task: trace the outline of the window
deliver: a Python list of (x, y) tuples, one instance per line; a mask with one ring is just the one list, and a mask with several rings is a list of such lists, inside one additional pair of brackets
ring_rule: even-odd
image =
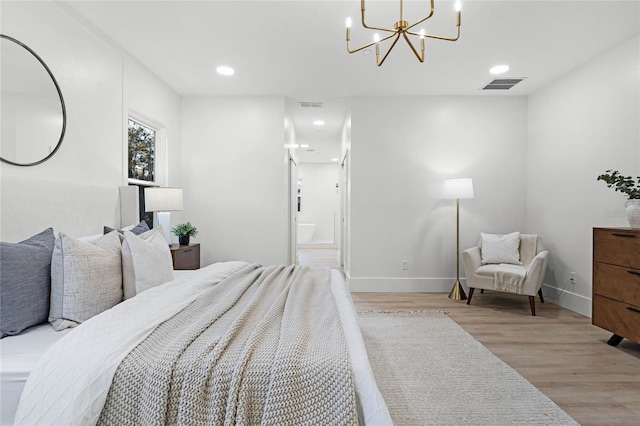
[(155, 168), (156, 160), (156, 130), (153, 129), (129, 118), (128, 123), (128, 178), (145, 182), (156, 182), (156, 172)]

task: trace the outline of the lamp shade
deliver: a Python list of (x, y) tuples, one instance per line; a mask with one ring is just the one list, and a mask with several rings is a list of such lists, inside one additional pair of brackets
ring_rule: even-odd
[(178, 188), (154, 187), (152, 188), (144, 188), (145, 204), (145, 211), (150, 212), (155, 212), (178, 211), (183, 210), (183, 190)]
[(471, 178), (459, 178), (457, 179), (448, 179), (444, 181), (443, 198), (448, 199), (463, 199), (474, 198), (473, 184)]

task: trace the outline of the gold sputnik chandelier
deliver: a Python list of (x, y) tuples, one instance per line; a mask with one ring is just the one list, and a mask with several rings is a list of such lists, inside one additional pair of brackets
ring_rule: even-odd
[[(346, 34), (347, 52), (354, 53), (375, 45), (376, 51), (376, 62), (378, 66), (382, 65), (400, 38), (403, 37), (410, 47), (413, 52), (420, 62), (424, 62), (424, 55), (425, 49), (424, 38), (430, 38), (449, 41), (456, 41), (460, 36), (461, 14), (461, 7), (460, 0), (457, 0), (455, 4), (457, 33), (456, 37), (447, 37), (429, 34), (422, 29), (418, 32), (411, 31), (411, 29), (432, 17), (435, 9), (434, 4), (434, 0), (430, 0), (430, 11), (422, 18), (414, 23), (410, 24), (403, 19), (403, 0), (400, 0), (400, 18), (394, 25), (394, 29), (376, 26), (368, 25), (365, 18), (365, 0), (361, 0), (361, 21), (364, 28), (386, 32), (391, 34), (381, 38), (378, 34), (374, 34), (374, 41), (370, 43), (353, 50), (350, 47), (351, 18), (347, 18), (346, 25)], [(382, 58), (380, 60), (380, 43), (392, 38), (394, 39), (391, 45)], [(412, 42), (409, 36), (415, 36), (420, 38), (420, 54)]]

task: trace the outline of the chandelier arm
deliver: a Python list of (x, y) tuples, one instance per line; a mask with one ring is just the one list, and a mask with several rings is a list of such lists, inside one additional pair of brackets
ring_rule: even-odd
[(370, 43), (360, 47), (353, 50), (351, 50), (349, 46), (350, 44), (349, 40), (347, 40), (347, 49), (348, 53), (355, 53), (372, 46), (376, 44), (375, 42)]
[(365, 6), (365, 0), (361, 0), (361, 22), (363, 27), (369, 29), (379, 30), (380, 31), (391, 32), (395, 33), (396, 31), (395, 29), (391, 29), (383, 27), (371, 26), (367, 24), (366, 25), (365, 13), (366, 15)]
[(424, 62), (424, 43), (422, 39), (421, 42), (422, 40), (421, 47), (421, 54), (418, 53), (418, 52), (405, 32), (403, 32), (403, 36), (406, 41), (417, 58), (421, 63)]
[[(372, 46), (376, 45), (376, 41), (372, 42), (360, 47), (353, 50), (350, 49), (350, 35), (351, 34), (347, 33), (347, 49), (348, 53), (355, 53), (362, 50)], [(394, 32), (394, 33), (387, 36), (378, 41), (378, 43), (384, 42), (385, 41), (391, 38), (396, 35), (397, 31)]]
[(395, 38), (395, 39), (387, 51), (384, 55), (382, 59), (383, 60), (378, 61), (378, 55), (376, 55), (376, 61), (378, 66), (381, 66), (386, 59), (389, 54), (398, 41), (400, 36), (400, 32), (398, 32)]
[(455, 37), (449, 37), (434, 35), (429, 34), (425, 34), (424, 37), (448, 41), (456, 41), (459, 39), (460, 35), (460, 26), (458, 26), (457, 29), (457, 36)]
[(434, 3), (435, 0), (431, 0), (430, 3), (430, 10), (428, 14), (426, 16), (407, 27), (407, 31), (408, 30), (425, 21), (432, 17), (434, 13), (435, 8)]

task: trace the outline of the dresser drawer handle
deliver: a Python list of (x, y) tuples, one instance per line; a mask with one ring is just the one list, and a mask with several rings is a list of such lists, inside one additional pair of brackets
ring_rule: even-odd
[(636, 275), (640, 275), (640, 271), (628, 270), (627, 272), (630, 274)]
[(610, 235), (614, 236), (623, 237), (631, 238), (635, 238), (635, 234), (631, 234), (617, 233), (613, 233)]
[(194, 249), (187, 249), (182, 251), (184, 252), (187, 253), (185, 252), (190, 252)]
[(627, 307), (628, 310), (635, 312), (640, 314), (640, 309), (635, 308), (631, 307)]

